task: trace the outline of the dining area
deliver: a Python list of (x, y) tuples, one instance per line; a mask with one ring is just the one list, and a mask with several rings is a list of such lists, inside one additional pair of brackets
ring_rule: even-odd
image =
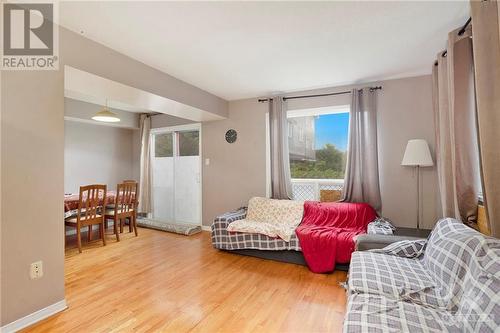
[[(115, 189), (109, 189), (106, 184), (92, 184), (80, 186), (78, 193), (66, 193), (64, 196), (64, 209), (65, 243), (67, 238), (72, 234), (76, 234), (76, 246), (81, 254), (84, 246), (82, 240), (86, 241), (86, 246), (95, 242), (102, 242), (102, 246), (105, 246), (110, 237), (113, 241), (120, 242), (120, 236), (124, 231), (126, 225), (128, 225), (128, 232), (133, 233), (138, 237), (137, 222), (137, 217), (139, 186), (138, 182), (134, 180), (124, 180), (115, 185)], [(83, 240), (82, 234), (86, 235)]]
[[(110, 105), (102, 106), (94, 103), (99, 99), (91, 93), (92, 99), (81, 99), (73, 95), (65, 97), (64, 144), (64, 235), (66, 255), (77, 255), (83, 252), (104, 248), (106, 244), (127, 241), (138, 235), (137, 218), (140, 199), (140, 183), (141, 176), (139, 167), (141, 147), (139, 124), (139, 113), (124, 110), (115, 106), (126, 107), (110, 100), (103, 100)], [(69, 82), (77, 82), (78, 75), (65, 73)], [(112, 114), (115, 122), (108, 122)]]

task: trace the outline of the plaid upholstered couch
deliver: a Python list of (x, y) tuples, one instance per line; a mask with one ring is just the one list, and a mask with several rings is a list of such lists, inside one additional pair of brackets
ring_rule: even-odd
[(217, 216), (214, 221), (211, 227), (212, 235), (212, 243), (215, 248), (223, 250), (241, 250), (245, 249), (262, 250), (274, 250), (272, 251), (286, 250), (301, 251), (298, 239), (294, 231), (289, 242), (287, 242), (277, 237), (271, 237), (257, 233), (231, 233), (227, 231), (228, 226), (232, 223), (246, 218), (247, 214), (247, 208), (240, 208), (240, 209)]
[(350, 266), (348, 286), (348, 304), (344, 327), (344, 332), (500, 332), (500, 240), (486, 237), (456, 220), (447, 218), (439, 221), (427, 240), (397, 242), (381, 250), (361, 251), (354, 252)]

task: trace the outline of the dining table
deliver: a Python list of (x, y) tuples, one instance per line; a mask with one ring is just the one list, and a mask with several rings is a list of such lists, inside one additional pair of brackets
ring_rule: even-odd
[[(78, 209), (79, 201), (79, 195), (77, 192), (76, 194), (72, 193), (68, 193), (64, 195), (64, 217), (66, 218), (77, 214)], [(104, 205), (105, 206), (112, 204), (115, 202), (116, 195), (116, 191), (106, 191), (106, 201)], [(102, 194), (100, 194), (100, 203), (102, 206)], [(85, 201), (85, 198), (82, 199)]]

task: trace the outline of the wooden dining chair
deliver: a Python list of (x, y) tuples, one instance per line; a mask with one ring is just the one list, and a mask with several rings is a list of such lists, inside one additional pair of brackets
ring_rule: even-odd
[(106, 203), (106, 193), (107, 189), (106, 185), (87, 185), (87, 186), (80, 186), (78, 209), (76, 216), (65, 219), (65, 226), (67, 226), (76, 228), (78, 249), (81, 254), (82, 250), (81, 233), (81, 228), (87, 226), (88, 228), (88, 240), (91, 240), (92, 225), (99, 225), (99, 233), (105, 247), (106, 243), (104, 228), (104, 207)]
[[(138, 218), (137, 217), (138, 207), (139, 191), (138, 182), (135, 180), (123, 180), (123, 183), (133, 183), (137, 184), (137, 186), (136, 190), (134, 203), (135, 203), (134, 215), (134, 219)], [(129, 226), (130, 228), (130, 223)]]
[(118, 242), (119, 240), (118, 223), (120, 228), (120, 233), (122, 233), (124, 221), (128, 218), (129, 220), (129, 232), (132, 232), (133, 228), (136, 237), (138, 235), (136, 219), (136, 198), (138, 191), (138, 186), (137, 182), (124, 182), (117, 185), (114, 207), (106, 209), (105, 220), (112, 219), (114, 223), (113, 228)]

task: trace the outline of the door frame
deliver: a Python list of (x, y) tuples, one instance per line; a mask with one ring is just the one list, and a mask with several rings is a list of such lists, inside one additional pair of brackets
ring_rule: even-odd
[[(150, 159), (152, 164), (153, 155), (154, 151), (153, 138), (154, 135), (159, 134), (172, 132), (176, 132), (197, 130), (199, 133), (199, 156), (200, 160), (199, 165), (199, 200), (200, 204), (199, 221), (198, 225), (203, 226), (203, 167), (202, 144), (202, 128), (201, 123), (194, 123), (190, 124), (156, 128), (152, 128), (149, 135)], [(174, 211), (175, 209), (175, 186), (174, 188)], [(174, 173), (175, 171), (175, 159), (174, 161)], [(152, 186), (154, 183), (154, 179), (152, 179)], [(152, 192), (152, 198), (155, 194)], [(175, 221), (175, 210), (174, 212), (174, 219)], [(154, 205), (154, 198), (152, 201)], [(176, 223), (176, 221), (172, 222)]]

